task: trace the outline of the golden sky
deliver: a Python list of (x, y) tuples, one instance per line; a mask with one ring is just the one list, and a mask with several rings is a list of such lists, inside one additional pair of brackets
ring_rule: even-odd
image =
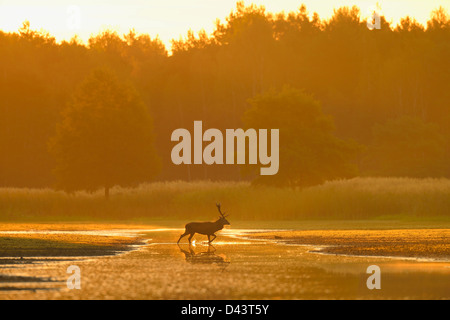
[[(0, 0), (0, 29), (6, 31), (16, 31), (25, 20), (29, 20), (33, 29), (38, 30), (42, 29), (55, 36), (57, 40), (69, 39), (77, 33), (84, 42), (92, 35), (106, 29), (116, 29), (120, 34), (127, 33), (132, 27), (139, 33), (148, 33), (153, 37), (157, 35), (168, 45), (173, 38), (177, 39), (185, 34), (190, 28), (196, 32), (203, 28), (208, 32), (213, 31), (215, 18), (223, 19), (235, 8), (236, 0), (103, 0), (40, 0)], [(364, 15), (378, 3), (387, 19), (397, 23), (401, 17), (408, 15), (415, 17), (419, 22), (425, 24), (432, 10), (442, 5), (450, 14), (450, 0), (254, 0), (244, 2), (248, 4), (253, 3), (265, 6), (268, 11), (275, 12), (296, 10), (304, 2), (309, 12), (317, 12), (323, 19), (331, 16), (335, 7), (358, 5)]]

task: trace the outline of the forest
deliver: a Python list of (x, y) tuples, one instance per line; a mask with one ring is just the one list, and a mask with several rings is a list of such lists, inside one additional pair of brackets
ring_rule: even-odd
[[(122, 36), (111, 30), (92, 36), (86, 44), (75, 37), (68, 41), (57, 42), (49, 33), (34, 30), (27, 20), (16, 33), (0, 32), (0, 187), (52, 187), (56, 185), (55, 170), (58, 161), (52, 152), (51, 142), (67, 115), (67, 106), (81, 99), (73, 94), (98, 69), (108, 70), (118, 81), (132, 88), (148, 111), (139, 110), (144, 117), (151, 117), (153, 133), (144, 141), (152, 141), (159, 161), (153, 173), (142, 177), (158, 181), (179, 180), (224, 180), (245, 181), (253, 179), (247, 169), (239, 166), (191, 165), (174, 165), (171, 160), (171, 133), (178, 128), (191, 128), (194, 121), (203, 121), (204, 126), (221, 130), (253, 126), (257, 128), (280, 128), (280, 173), (269, 183), (303, 185), (296, 180), (282, 180), (299, 168), (308, 171), (295, 176), (311, 185), (336, 178), (362, 176), (433, 177), (450, 177), (450, 18), (443, 8), (435, 8), (425, 27), (411, 17), (404, 17), (398, 25), (393, 25), (381, 16), (381, 29), (369, 30), (357, 7), (340, 7), (330, 19), (322, 19), (302, 6), (293, 13), (269, 13), (261, 6), (238, 4), (224, 21), (217, 20), (213, 33), (189, 31), (185, 37), (173, 40), (171, 48), (166, 47), (156, 35), (138, 34), (133, 30)], [(283, 108), (292, 98), (303, 103), (304, 109)], [(320, 162), (316, 159), (329, 159), (331, 154), (343, 161), (339, 163)], [(298, 123), (306, 130), (285, 134)], [(286, 150), (283, 138), (297, 149)], [(298, 140), (309, 141), (313, 136), (317, 140), (303, 146)], [(318, 144), (333, 151), (316, 150)], [(317, 158), (303, 160), (316, 151)], [(318, 171), (328, 175), (316, 176)]]

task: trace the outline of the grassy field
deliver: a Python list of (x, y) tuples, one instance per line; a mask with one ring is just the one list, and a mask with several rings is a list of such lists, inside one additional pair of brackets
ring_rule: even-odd
[(95, 256), (112, 255), (120, 251), (127, 251), (129, 245), (137, 244), (139, 242), (133, 238), (119, 237), (108, 237), (91, 235), (67, 234), (9, 234), (6, 236), (0, 236), (0, 245), (1, 249), (0, 256), (0, 266), (2, 263), (1, 257), (29, 257), (80, 256)]
[[(129, 230), (131, 226), (120, 224), (92, 224), (58, 223), (54, 224), (18, 223), (3, 223), (0, 227), (0, 265), (13, 262), (18, 263), (25, 263), (33, 260), (21, 260), (25, 257), (51, 257), (66, 256), (70, 257), (83, 256), (94, 256), (113, 255), (119, 252), (129, 250), (131, 245), (142, 244), (141, 239), (137, 236), (131, 236), (127, 234), (122, 234), (124, 229)], [(132, 225), (132, 229), (137, 229), (150, 228), (151, 226)], [(1, 257), (13, 257), (21, 259), (3, 261)], [(115, 233), (115, 230), (122, 230), (122, 233)], [(102, 231), (107, 230), (107, 233)]]
[(78, 192), (74, 194), (68, 194), (50, 189), (34, 189), (0, 188), (0, 221), (22, 222), (27, 221), (131, 221), (140, 222), (164, 220), (211, 220), (217, 216), (215, 202), (222, 202), (223, 211), (230, 213), (230, 221), (284, 220), (288, 221), (311, 220), (363, 220), (368, 219), (417, 221), (450, 221), (450, 179), (372, 178), (356, 178), (348, 180), (328, 182), (322, 185), (299, 190), (252, 186), (245, 182), (212, 182), (208, 181), (188, 182), (161, 182), (142, 185), (136, 188), (112, 188), (110, 200), (105, 200), (102, 190), (94, 193)]

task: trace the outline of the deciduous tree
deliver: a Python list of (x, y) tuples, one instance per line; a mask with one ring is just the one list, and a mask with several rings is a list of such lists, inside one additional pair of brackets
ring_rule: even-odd
[(298, 186), (302, 187), (321, 183), (327, 180), (349, 177), (357, 173), (356, 167), (352, 161), (359, 149), (356, 143), (340, 139), (334, 135), (334, 125), (331, 117), (323, 113), (320, 102), (312, 96), (294, 88), (285, 86), (281, 91), (272, 90), (248, 100), (253, 107), (245, 113), (244, 122), (247, 128), (262, 128), (279, 129), (280, 159), (280, 166), (278, 174), (273, 176), (261, 176), (256, 178), (255, 182), (259, 183), (293, 187)]
[(56, 136), (51, 140), (50, 149), (55, 156), (56, 166), (55, 172), (59, 187), (67, 191), (72, 191), (81, 189), (94, 190), (98, 188), (105, 188), (105, 197), (109, 197), (109, 189), (115, 185), (131, 185), (152, 179), (159, 169), (159, 161), (154, 149), (154, 138), (152, 130), (152, 120), (148, 110), (132, 87), (120, 82), (113, 73), (105, 70), (96, 70), (83, 82), (64, 113), (62, 123), (58, 126)]

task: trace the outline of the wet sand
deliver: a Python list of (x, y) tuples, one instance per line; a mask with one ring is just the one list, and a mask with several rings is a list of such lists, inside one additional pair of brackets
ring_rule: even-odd
[(345, 255), (394, 257), (403, 258), (413, 258), (422, 260), (439, 261), (445, 261), (450, 262), (450, 229), (399, 229), (397, 230), (307, 230), (285, 231), (277, 231), (250, 233), (247, 236), (252, 239), (263, 239), (272, 240), (286, 244), (307, 245), (317, 246), (317, 249), (312, 252)]
[[(279, 239), (248, 239), (246, 231), (229, 229), (223, 231), (211, 247), (204, 242), (205, 237), (196, 235), (196, 245), (191, 247), (185, 242), (177, 246), (176, 241), (182, 229), (145, 227), (133, 231), (128, 227), (123, 233), (126, 243), (122, 243), (127, 249), (104, 256), (84, 256), (82, 251), (77, 255), (41, 256), (25, 257), (31, 261), (20, 261), (19, 257), (4, 256), (0, 262), (0, 299), (450, 299), (450, 261), (424, 261), (361, 256), (353, 257), (342, 255), (326, 255), (314, 253), (317, 248), (312, 245), (285, 244)], [(381, 290), (369, 290), (365, 284), (369, 276), (366, 272), (367, 267), (375, 264), (381, 268)], [(81, 290), (67, 289), (66, 280), (71, 275), (66, 272), (69, 265), (78, 265), (81, 271)], [(96, 237), (109, 237), (107, 231), (94, 227), (90, 235)], [(114, 229), (116, 237), (121, 234), (121, 229)], [(3, 235), (0, 230), (0, 237), (11, 237), (12, 234)], [(108, 242), (103, 238), (106, 247)], [(9, 263), (13, 260), (18, 263)]]

